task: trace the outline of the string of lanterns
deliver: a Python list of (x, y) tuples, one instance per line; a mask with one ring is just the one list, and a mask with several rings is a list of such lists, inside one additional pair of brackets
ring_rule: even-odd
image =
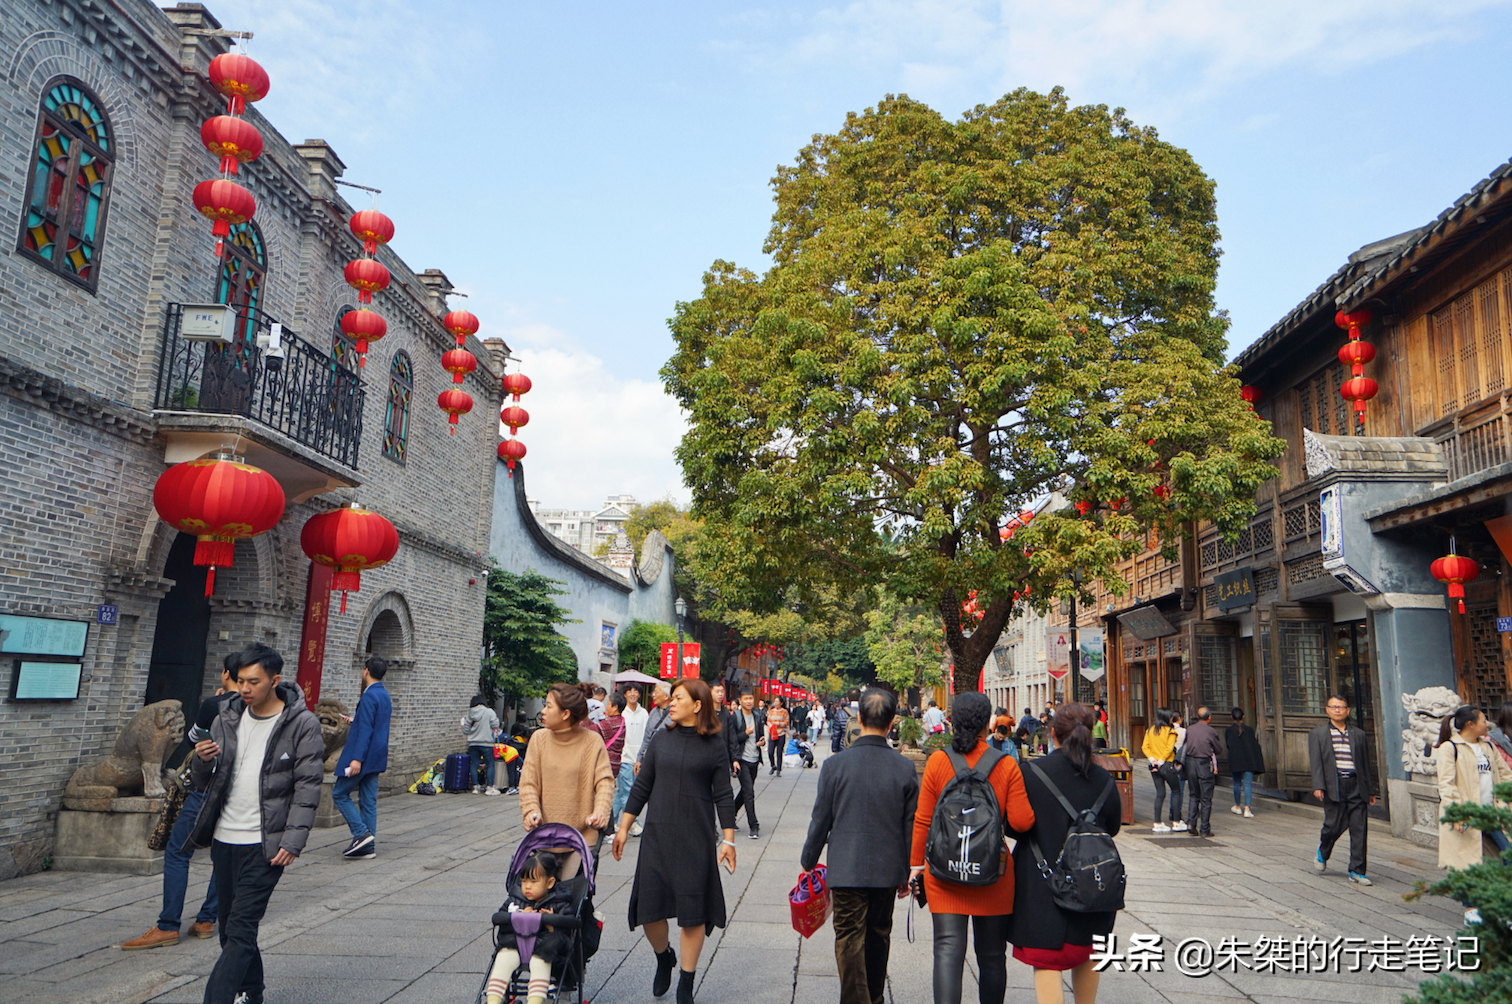
[(1336, 326), (1347, 329), (1349, 340), (1340, 350), (1338, 356), (1341, 362), (1351, 366), (1351, 378), (1343, 382), (1340, 391), (1342, 398), (1352, 402), (1359, 428), (1363, 431), (1366, 402), (1378, 394), (1378, 383), (1363, 375), (1363, 366), (1375, 358), (1375, 348), (1369, 343), (1361, 340), (1361, 328), (1370, 323), (1374, 315), (1366, 308), (1349, 313), (1337, 312), (1335, 319)]
[(455, 337), (455, 348), (442, 355), (442, 367), (453, 374), (453, 387), (441, 392), (438, 398), (438, 407), (449, 415), (450, 434), (454, 436), (460, 415), (470, 412), (474, 403), (472, 397), (460, 388), (467, 374), (475, 370), (477, 365), (476, 357), (464, 348), (466, 338), (479, 330), (479, 321), (476, 316), (465, 310), (450, 311), (442, 320), (443, 327)]
[[(391, 241), (396, 231), (392, 220), (374, 208), (353, 213), (347, 225), (352, 234), (363, 243), (364, 257), (351, 262), (344, 268), (344, 278), (350, 286), (358, 291), (359, 304), (371, 304), (373, 293), (386, 289), (392, 278), (387, 268), (376, 260), (377, 248)], [(339, 324), (343, 334), (354, 342), (360, 368), (364, 368), (369, 344), (382, 339), (387, 333), (386, 320), (375, 311), (363, 306), (343, 314)]]
[(255, 215), (257, 204), (251, 192), (230, 178), (238, 173), (239, 166), (261, 156), (264, 141), (257, 129), (242, 118), (247, 103), (261, 100), (269, 91), (269, 77), (261, 66), (249, 57), (238, 53), (223, 53), (212, 59), (208, 72), (209, 83), (227, 98), (227, 114), (214, 116), (202, 125), (200, 136), (205, 147), (220, 159), (221, 178), (201, 181), (194, 189), (191, 197), (196, 209), (213, 223), (217, 259), (224, 254), (224, 240), (230, 235), (230, 228), (248, 221)]
[(516, 438), (518, 429), (529, 423), (529, 413), (518, 404), (522, 395), (529, 392), (532, 386), (531, 380), (521, 372), (505, 374), (502, 383), (504, 393), (512, 396), (513, 404), (507, 404), (501, 408), (500, 421), (510, 428), (510, 438), (501, 442), (498, 447), (498, 456), (505, 461), (511, 479), (515, 463), (526, 455), (526, 446)]

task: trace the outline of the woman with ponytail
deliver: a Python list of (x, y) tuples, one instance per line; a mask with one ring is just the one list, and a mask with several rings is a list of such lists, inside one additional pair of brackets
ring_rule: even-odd
[[(1013, 909), (1008, 919), (1008, 939), (1014, 946), (1013, 957), (1033, 967), (1037, 1004), (1063, 1004), (1062, 973), (1069, 970), (1076, 1004), (1094, 1004), (1099, 978), (1091, 958), (1093, 937), (1112, 932), (1117, 912), (1067, 912), (1055, 903), (1049, 882), (1040, 874), (1028, 837), (1034, 839), (1048, 862), (1059, 858), (1074, 820), (1039, 774), (1032, 769), (1024, 774), (1024, 786), (1035, 817), (1032, 827), (1015, 830), (1016, 844), (1014, 852), (1015, 891)], [(1057, 708), (1050, 722), (1051, 754), (1034, 762), (1079, 813), (1092, 808), (1113, 782), (1110, 773), (1092, 762), (1094, 713), (1080, 703), (1068, 703)], [(1104, 800), (1097, 822), (1108, 834), (1116, 836), (1121, 825), (1121, 802), (1116, 787)]]
[[(1455, 803), (1492, 805), (1494, 784), (1512, 782), (1512, 771), (1486, 739), (1490, 726), (1480, 709), (1466, 704), (1442, 722), (1435, 758), (1441, 809)], [(1496, 850), (1505, 856), (1510, 844), (1507, 837), (1501, 830), (1482, 832), (1466, 825), (1440, 822), (1438, 867), (1452, 869), (1466, 868), (1483, 860), (1485, 843), (1488, 839)], [(1466, 901), (1465, 919), (1467, 924), (1480, 923), (1479, 913)]]

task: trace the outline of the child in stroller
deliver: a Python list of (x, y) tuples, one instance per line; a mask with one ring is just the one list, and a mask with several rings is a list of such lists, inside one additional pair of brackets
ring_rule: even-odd
[[(577, 829), (559, 824), (545, 824), (530, 832), (514, 853), (508, 880), (508, 899), (493, 916), (495, 952), (478, 998), (484, 1004), (561, 1002), (576, 988), (576, 1000), (581, 1004), (583, 975), (587, 959), (595, 953), (601, 936), (601, 924), (595, 917), (591, 899), (594, 886), (593, 860)], [(573, 857), (581, 862), (581, 872), (570, 877), (563, 874)]]

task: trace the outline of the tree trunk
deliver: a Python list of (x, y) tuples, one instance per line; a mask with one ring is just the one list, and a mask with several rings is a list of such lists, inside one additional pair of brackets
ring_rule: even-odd
[(945, 627), (946, 642), (953, 659), (953, 681), (955, 694), (979, 692), (979, 681), (984, 665), (1012, 612), (1013, 603), (995, 598), (985, 610), (982, 618), (969, 636), (964, 633), (961, 622), (961, 605), (953, 589), (947, 589), (942, 597), (940, 608)]

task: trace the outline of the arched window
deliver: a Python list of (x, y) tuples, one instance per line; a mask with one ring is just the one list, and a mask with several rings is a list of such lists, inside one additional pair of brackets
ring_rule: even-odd
[(18, 247), (26, 255), (92, 291), (97, 285), (99, 248), (103, 235), (112, 165), (112, 135), (100, 102), (77, 80), (63, 76), (50, 82), (40, 105), (27, 202)]
[(341, 327), (342, 318), (354, 309), (350, 304), (338, 308), (333, 331), (331, 356), (340, 365), (349, 371), (353, 371), (357, 368), (355, 343), (344, 333)]
[(255, 224), (249, 221), (231, 227), (219, 267), (216, 295), (217, 302), (232, 305), (238, 318), (232, 344), (211, 346), (207, 349), (201, 393), (201, 403), (216, 410), (244, 413), (250, 402), (256, 330), (264, 320), (259, 314), (260, 298), (266, 267), (263, 239)]
[(407, 438), (410, 408), (413, 392), (413, 376), (411, 360), (404, 351), (395, 352), (391, 366), (389, 391), (384, 428), (383, 455), (399, 463), (405, 463), (407, 456)]

